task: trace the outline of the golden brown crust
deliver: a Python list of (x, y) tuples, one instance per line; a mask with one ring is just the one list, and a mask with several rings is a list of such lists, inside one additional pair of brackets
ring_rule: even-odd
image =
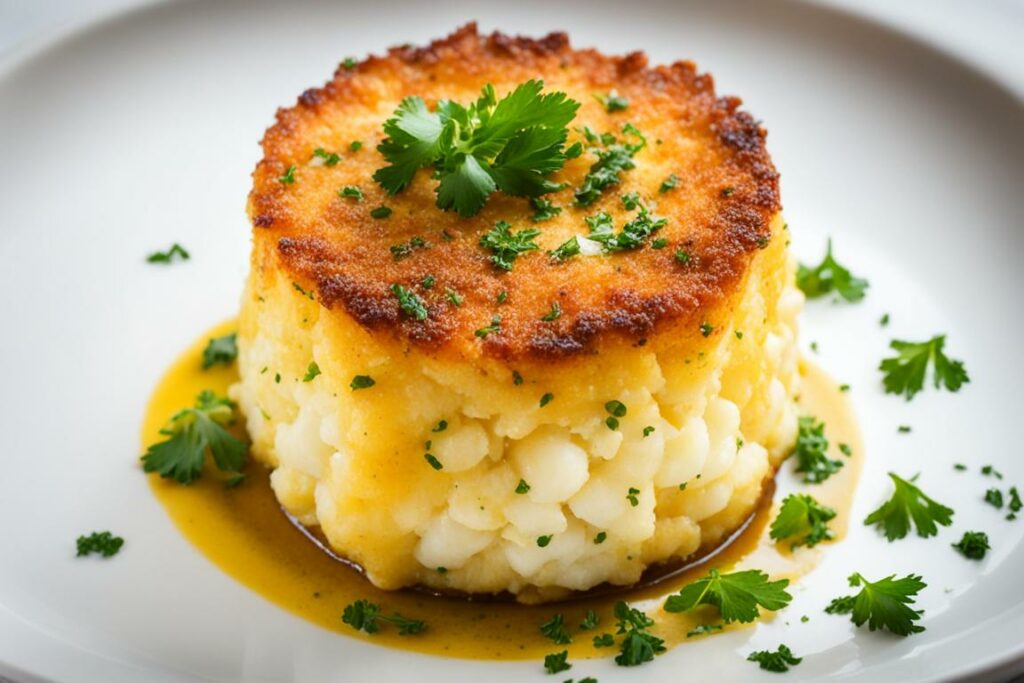
[[(728, 309), (753, 258), (771, 236), (770, 222), (780, 209), (777, 175), (764, 146), (765, 132), (734, 98), (717, 98), (710, 75), (699, 75), (689, 61), (650, 68), (642, 52), (612, 58), (591, 50), (572, 50), (565, 35), (557, 32), (539, 40), (501, 35), (480, 36), (473, 23), (424, 48), (400, 47), (348, 69), (341, 67), (325, 87), (304, 91), (294, 107), (282, 110), (263, 140), (264, 157), (255, 170), (249, 209), (254, 227), (254, 264), (275, 264), (337, 315), (348, 315), (375, 333), (393, 334), (425, 350), (508, 360), (557, 358), (595, 351), (605, 338), (641, 344), (654, 335), (690, 334)], [(586, 153), (552, 178), (571, 187), (547, 197), (565, 209), (554, 220), (533, 224), (527, 201), (495, 193), (480, 214), (468, 220), (437, 209), (429, 170), (422, 170), (407, 190), (391, 198), (371, 179), (373, 171), (386, 164), (375, 148), (383, 136), (381, 125), (403, 97), (416, 93), (432, 105), (440, 98), (470, 101), (486, 83), (493, 83), (500, 95), (527, 79), (542, 77), (546, 90), (563, 90), (582, 104), (574, 124), (617, 133), (627, 120), (644, 132), (650, 145), (636, 155), (636, 167), (589, 208), (572, 207), (572, 188), (580, 184), (594, 158)], [(606, 209), (620, 227), (626, 216), (618, 197), (635, 190), (669, 222), (656, 236), (669, 240), (666, 249), (644, 249), (554, 263), (544, 254), (575, 234), (587, 234), (583, 218)], [(537, 226), (542, 250), (520, 256), (511, 272), (496, 270), (477, 241), (500, 219), (512, 224), (514, 231)], [(402, 313), (389, 288), (399, 282), (424, 298), (430, 315), (419, 322)], [(608, 114), (592, 95), (614, 89), (630, 100), (626, 112)], [(430, 245), (396, 261), (389, 247), (420, 236)], [(317, 146), (343, 155), (342, 162), (330, 167), (309, 164)], [(343, 185), (359, 186), (367, 197), (360, 203), (337, 196)], [(501, 332), (480, 338), (473, 332), (489, 324), (493, 315), (502, 315)], [(682, 180), (678, 189), (660, 194), (658, 186), (672, 172)], [(387, 219), (372, 219), (369, 211), (384, 203), (394, 211)], [(556, 321), (541, 321), (556, 300), (563, 312)], [(283, 184), (278, 178), (295, 164), (295, 184)], [(678, 248), (692, 255), (685, 266), (674, 260)], [(349, 152), (352, 139), (364, 142), (362, 151)], [(461, 307), (451, 303), (448, 291), (463, 297)], [(419, 285), (426, 276), (435, 278), (431, 289)], [(500, 292), (508, 292), (505, 304), (496, 302)]]

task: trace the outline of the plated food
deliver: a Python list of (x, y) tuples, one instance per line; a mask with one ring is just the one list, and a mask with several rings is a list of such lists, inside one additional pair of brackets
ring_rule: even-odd
[[(253, 237), (251, 268), (238, 321), (213, 333), (202, 354), (202, 374), (191, 351), (169, 374), (147, 416), (145, 469), (187, 485), (199, 479), (206, 466), (228, 474), (223, 483), (175, 493), (161, 483), (156, 489), (181, 527), (213, 560), (270, 598), (329, 628), (381, 635), (391, 644), (419, 636), (415, 649), (469, 656), (532, 656), (549, 641), (567, 648), (544, 657), (549, 674), (566, 670), (569, 655), (596, 656), (614, 645), (620, 666), (642, 664), (679, 641), (751, 622), (790, 603), (789, 583), (813, 567), (820, 545), (843, 537), (862, 452), (845, 393), (797, 352), (797, 320), (806, 296), (861, 301), (869, 285), (827, 253), (820, 265), (796, 267), (763, 126), (688, 62), (652, 67), (640, 52), (617, 58), (571, 47), (563, 33), (537, 40), (479, 33), (472, 24), (424, 48), (397, 47), (384, 56), (344, 62), (328, 85), (304, 92), (267, 132), (249, 200)], [(856, 573), (849, 580), (860, 592), (835, 599), (825, 611), (903, 636), (921, 631), (921, 611), (910, 606), (925, 584), (919, 576), (868, 578)], [(921, 342), (892, 341), (896, 356), (881, 363), (886, 391), (914, 398), (931, 372), (935, 386), (956, 392), (969, 379), (962, 363), (944, 355), (944, 335)], [(894, 472), (892, 498), (866, 518), (891, 541), (951, 525), (954, 512)], [(774, 474), (792, 453), (796, 472), (815, 489), (772, 500)], [(783, 671), (801, 660), (785, 646), (750, 655), (764, 669)], [(968, 531), (957, 550), (978, 560), (988, 548), (986, 535)], [(575, 644), (566, 616), (586, 632), (614, 619), (615, 629)], [(475, 638), (467, 614), (504, 624), (487, 638)], [(538, 626), (537, 611), (569, 598), (563, 610)], [(164, 422), (168, 406), (195, 392), (199, 398)], [(439, 606), (431, 631), (421, 617), (426, 599)], [(80, 543), (105, 555), (111, 538), (97, 536)], [(190, 257), (177, 243), (153, 263)], [(664, 625), (646, 612), (653, 599), (673, 622)], [(487, 643), (478, 649), (451, 645), (454, 635)], [(275, 511), (270, 491), (301, 537)], [(1011, 515), (1022, 506), (1013, 488)]]

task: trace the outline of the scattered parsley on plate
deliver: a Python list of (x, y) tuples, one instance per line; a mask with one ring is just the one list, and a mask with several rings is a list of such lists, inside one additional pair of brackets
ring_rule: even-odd
[(918, 393), (923, 390), (929, 363), (933, 368), (933, 381), (936, 389), (944, 387), (951, 392), (957, 392), (963, 384), (970, 382), (962, 361), (951, 359), (944, 354), (945, 335), (938, 335), (925, 342), (912, 342), (900, 340), (890, 341), (890, 347), (899, 353), (896, 356), (882, 360), (879, 368), (884, 374), (883, 381), (885, 393), (902, 394), (909, 401)]
[(572, 642), (572, 639), (565, 627), (563, 614), (559, 613), (554, 615), (551, 619), (540, 626), (540, 632), (546, 637), (556, 644), (568, 644)]
[[(615, 658), (615, 662), (620, 666), (636, 666), (653, 660), (655, 656), (666, 650), (663, 640), (647, 632), (648, 627), (654, 625), (654, 621), (643, 612), (630, 606), (622, 600), (614, 605), (614, 613), (616, 617), (617, 633), (624, 636), (620, 648), (620, 652)], [(598, 641), (595, 637), (595, 647)]]
[(160, 433), (169, 438), (150, 446), (142, 458), (144, 472), (158, 472), (161, 477), (172, 478), (180, 484), (189, 484), (200, 476), (207, 451), (209, 451), (217, 468), (227, 473), (236, 474), (241, 470), (247, 448), (246, 444), (229, 433), (225, 428), (234, 422), (234, 404), (226, 398), (220, 398), (208, 390), (200, 393), (193, 408), (183, 409), (174, 415)]
[(987, 534), (983, 532), (967, 531), (959, 542), (951, 545), (966, 558), (974, 560), (981, 560), (991, 548)]
[(927, 586), (920, 577), (912, 574), (897, 580), (894, 574), (875, 582), (870, 582), (857, 572), (849, 577), (850, 586), (861, 586), (860, 592), (853, 596), (845, 596), (834, 599), (825, 611), (831, 614), (851, 614), (852, 621), (858, 627), (867, 622), (871, 631), (884, 629), (898, 635), (905, 636), (924, 631), (924, 627), (913, 623), (920, 619), (923, 611), (911, 609), (916, 594)]
[(449, 100), (441, 100), (431, 113), (421, 97), (406, 97), (383, 127), (386, 137), (377, 148), (390, 164), (376, 171), (373, 177), (392, 196), (405, 189), (421, 167), (434, 166), (434, 176), (440, 181), (436, 189), (438, 208), (454, 210), (464, 217), (476, 215), (496, 189), (513, 196), (536, 197), (559, 189), (559, 185), (547, 179), (550, 174), (562, 168), (566, 159), (564, 147), (568, 133), (567, 126), (575, 117), (579, 104), (562, 92), (542, 93), (543, 81), (529, 80), (499, 100), (492, 84), (485, 85), (477, 101), (465, 106)]
[(890, 472), (889, 476), (892, 480), (895, 487), (892, 497), (864, 520), (865, 525), (875, 525), (881, 529), (889, 542), (906, 537), (913, 525), (920, 537), (929, 537), (935, 535), (938, 531), (937, 525), (947, 526), (951, 525), (954, 511), (927, 496), (914, 484)]
[(780, 673), (788, 671), (790, 666), (798, 665), (803, 658), (795, 657), (787, 645), (781, 644), (775, 652), (765, 650), (752, 652), (746, 660), (759, 663), (760, 668), (764, 670)]
[(829, 443), (824, 434), (824, 423), (818, 421), (812, 416), (803, 416), (798, 419), (798, 437), (794, 452), (796, 460), (796, 472), (805, 473), (804, 482), (809, 483), (820, 483), (837, 472), (843, 465), (843, 461), (830, 459), (827, 455), (827, 451)]
[(421, 633), (426, 629), (426, 623), (422, 620), (406, 618), (397, 612), (389, 616), (381, 614), (381, 609), (380, 605), (364, 600), (358, 600), (344, 607), (342, 621), (356, 630), (371, 634), (377, 633), (380, 628), (378, 621), (383, 621), (398, 627), (400, 635), (413, 635)]
[(668, 612), (684, 612), (703, 604), (717, 606), (725, 624), (737, 621), (745, 623), (753, 621), (759, 616), (758, 606), (771, 611), (775, 611), (785, 607), (793, 598), (785, 589), (789, 583), (788, 578), (770, 582), (767, 574), (759, 570), (747, 570), (721, 575), (717, 569), (712, 569), (708, 576), (684, 587), (678, 594), (670, 596), (665, 602), (664, 609)]
[(524, 253), (539, 249), (539, 245), (533, 240), (541, 233), (537, 229), (527, 229), (516, 232), (512, 232), (510, 223), (504, 221), (498, 221), (491, 230), (481, 236), (479, 244), (493, 253), (490, 259), (493, 265), (497, 268), (504, 271), (511, 271), (514, 263), (518, 256)]
[(89, 555), (94, 553), (106, 558), (116, 555), (120, 550), (124, 543), (123, 538), (114, 535), (108, 531), (94, 532), (87, 536), (79, 536), (76, 541), (77, 549), (76, 556), (80, 557)]
[(833, 257), (831, 240), (829, 240), (825, 257), (820, 264), (812, 268), (800, 264), (797, 275), (797, 285), (808, 298), (812, 299), (824, 296), (834, 291), (843, 299), (852, 303), (860, 301), (864, 296), (869, 284), (867, 280), (852, 275), (849, 270), (838, 263)]
[(398, 299), (399, 309), (407, 316), (418, 321), (426, 320), (428, 316), (428, 311), (425, 303), (422, 298), (415, 293), (399, 284), (395, 283), (391, 287), (392, 294)]
[(202, 354), (202, 368), (207, 369), (216, 364), (229, 365), (237, 359), (238, 351), (236, 340), (237, 336), (236, 332), (216, 338), (210, 339)]
[(796, 537), (791, 544), (791, 548), (803, 545), (811, 547), (820, 542), (833, 539), (835, 535), (826, 523), (837, 515), (835, 510), (822, 505), (810, 495), (802, 494), (790, 494), (783, 501), (778, 515), (770, 526), (770, 537), (777, 540)]
[(548, 674), (553, 674), (562, 672), (570, 669), (573, 665), (567, 662), (568, 653), (567, 649), (560, 652), (546, 655), (544, 661), (544, 667)]
[(175, 257), (182, 261), (189, 260), (190, 256), (189, 252), (183, 248), (180, 244), (174, 243), (166, 252), (155, 252), (148, 255), (146, 259), (148, 263), (169, 264), (174, 262)]

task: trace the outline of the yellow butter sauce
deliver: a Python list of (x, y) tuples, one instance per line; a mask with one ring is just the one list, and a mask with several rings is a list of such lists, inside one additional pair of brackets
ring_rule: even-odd
[[(379, 644), (433, 654), (480, 659), (537, 659), (566, 647), (572, 659), (611, 655), (617, 648), (594, 649), (591, 636), (614, 631), (613, 604), (622, 599), (645, 611), (658, 622), (651, 630), (670, 646), (686, 641), (688, 632), (701, 623), (717, 623), (715, 610), (703, 607), (686, 614), (669, 614), (660, 610), (665, 597), (714, 568), (731, 569), (760, 568), (777, 577), (796, 579), (813, 568), (819, 556), (830, 549), (830, 544), (789, 552), (788, 544), (772, 542), (767, 528), (779, 505), (766, 499), (745, 526), (716, 551), (688, 566), (641, 587), (602, 594), (596, 593), (555, 604), (529, 606), (503, 601), (444, 598), (413, 591), (380, 591), (355, 570), (327, 554), (283, 514), (269, 486), (269, 469), (250, 461), (244, 483), (231, 489), (211, 470), (187, 487), (152, 475), (148, 477), (155, 494), (181, 532), (207, 559), (266, 599), (326, 629)], [(844, 536), (864, 451), (848, 399), (830, 378), (813, 365), (802, 363), (801, 408), (825, 422), (832, 457), (845, 461), (843, 469), (810, 491), (820, 502), (838, 510), (831, 524), (839, 541)], [(170, 367), (155, 390), (146, 411), (142, 435), (144, 449), (161, 438), (158, 431), (177, 410), (191, 405), (199, 392), (207, 388), (223, 396), (238, 377), (234, 367), (201, 368), (201, 352), (209, 339), (235, 330), (231, 320), (207, 332)], [(359, 599), (380, 603), (385, 613), (398, 612), (407, 617), (424, 619), (429, 626), (421, 635), (401, 636), (387, 623), (372, 637), (355, 631), (340, 619), (345, 605)], [(575, 642), (558, 647), (540, 634), (539, 625), (560, 612)], [(602, 619), (595, 630), (583, 632), (577, 627), (589, 609)], [(851, 457), (839, 454), (839, 443), (850, 445)]]

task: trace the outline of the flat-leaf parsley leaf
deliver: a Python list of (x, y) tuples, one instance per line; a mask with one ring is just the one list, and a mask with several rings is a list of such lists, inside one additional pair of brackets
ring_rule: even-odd
[(864, 521), (865, 525), (876, 525), (890, 542), (908, 536), (912, 523), (920, 537), (929, 537), (937, 534), (938, 530), (937, 525), (948, 526), (952, 524), (953, 510), (932, 499), (926, 495), (914, 484), (890, 472), (889, 476), (893, 481), (895, 488), (891, 498), (867, 517)]
[(949, 359), (944, 353), (945, 335), (938, 335), (925, 342), (912, 342), (900, 340), (890, 341), (890, 347), (898, 352), (898, 355), (881, 361), (879, 368), (884, 374), (883, 381), (885, 393), (903, 394), (908, 401), (923, 389), (929, 363), (933, 366), (933, 380), (936, 390), (944, 386), (948, 391), (957, 392), (962, 385), (970, 381), (962, 361)]
[(867, 622), (870, 631), (884, 629), (898, 635), (905, 636), (926, 630), (913, 622), (920, 620), (923, 612), (910, 607), (919, 591), (926, 587), (920, 576), (910, 575), (896, 580), (894, 574), (875, 582), (870, 582), (857, 572), (849, 577), (850, 586), (863, 586), (856, 596), (846, 596), (834, 599), (825, 612), (833, 614), (851, 614), (852, 621), (858, 627)]
[(759, 570), (748, 570), (721, 575), (717, 569), (712, 569), (707, 577), (698, 580), (686, 586), (676, 595), (669, 596), (663, 608), (669, 612), (684, 612), (703, 604), (709, 604), (717, 607), (724, 622), (729, 623), (736, 621), (744, 623), (754, 621), (759, 615), (758, 606), (773, 611), (784, 608), (793, 598), (785, 589), (789, 583), (788, 578), (770, 582), (767, 574)]
[(797, 286), (811, 299), (821, 297), (834, 291), (845, 300), (852, 303), (860, 301), (864, 296), (869, 284), (867, 280), (852, 275), (849, 270), (838, 263), (833, 257), (831, 240), (829, 240), (825, 257), (820, 264), (812, 268), (800, 264), (797, 275)]

